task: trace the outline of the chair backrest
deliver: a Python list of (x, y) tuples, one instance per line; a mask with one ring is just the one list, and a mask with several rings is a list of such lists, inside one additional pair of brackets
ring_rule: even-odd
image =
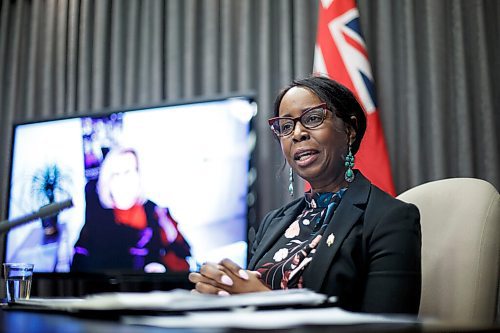
[(452, 178), (426, 183), (410, 189), (398, 196), (400, 200), (414, 204), (420, 209), (422, 233), (422, 295), (419, 316), (425, 318), (434, 318), (450, 322), (468, 324), (472, 323), (491, 324), (495, 321), (499, 291), (500, 244), (500, 197), (498, 192), (489, 182), (471, 178)]

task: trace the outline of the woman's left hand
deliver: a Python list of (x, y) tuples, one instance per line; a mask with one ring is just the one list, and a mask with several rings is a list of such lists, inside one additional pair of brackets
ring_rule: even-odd
[(189, 280), (195, 284), (195, 290), (199, 293), (225, 295), (271, 290), (261, 282), (259, 273), (255, 271), (244, 270), (235, 263), (229, 259), (223, 259), (219, 264), (211, 263), (204, 263), (198, 273), (189, 273)]

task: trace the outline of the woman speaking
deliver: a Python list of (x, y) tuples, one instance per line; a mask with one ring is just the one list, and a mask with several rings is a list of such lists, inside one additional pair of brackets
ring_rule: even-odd
[(290, 168), (290, 179), (298, 175), (310, 184), (311, 190), (302, 197), (268, 214), (261, 223), (251, 248), (249, 270), (243, 270), (227, 258), (219, 263), (205, 263), (198, 273), (190, 273), (190, 279), (198, 292), (225, 295), (275, 289), (304, 288), (338, 298), (338, 306), (351, 311), (378, 313), (417, 313), (419, 308), (421, 281), (421, 239), (419, 211), (415, 206), (397, 200), (370, 183), (355, 167), (355, 155), (358, 150), (366, 128), (366, 117), (355, 97), (347, 88), (328, 78), (315, 76), (295, 81), (277, 96), (274, 108), (274, 117), (268, 121), (279, 141), (283, 154)]

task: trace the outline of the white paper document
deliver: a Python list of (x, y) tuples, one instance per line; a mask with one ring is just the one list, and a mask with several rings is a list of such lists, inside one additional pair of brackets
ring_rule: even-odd
[(227, 311), (194, 312), (181, 316), (123, 316), (122, 321), (127, 324), (151, 326), (169, 328), (235, 328), (258, 329), (275, 329), (295, 327), (303, 325), (342, 325), (365, 324), (383, 323), (416, 324), (416, 320), (406, 317), (391, 317), (379, 315), (356, 313), (345, 311), (339, 308), (332, 307), (328, 308), (306, 309), (261, 310), (257, 311), (232, 311), (229, 316)]
[(221, 296), (193, 293), (187, 290), (178, 289), (170, 291), (156, 291), (145, 293), (133, 293), (129, 292), (117, 293), (106, 293), (90, 295), (84, 298), (32, 298), (28, 300), (18, 300), (16, 304), (42, 308), (75, 312), (83, 310), (146, 310), (169, 311), (186, 311), (216, 309), (226, 309), (250, 307), (308, 305), (317, 305), (327, 301), (327, 296), (305, 289), (278, 290), (227, 296)]

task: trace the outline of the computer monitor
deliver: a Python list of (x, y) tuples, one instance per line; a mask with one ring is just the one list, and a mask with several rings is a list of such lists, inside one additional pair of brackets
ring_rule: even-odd
[(246, 266), (247, 246), (249, 175), (252, 160), (255, 137), (251, 124), (257, 110), (256, 104), (251, 97), (230, 97), (213, 100), (185, 102), (168, 105), (107, 111), (71, 117), (14, 124), (8, 200), (8, 218), (12, 219), (32, 212), (47, 204), (72, 198), (74, 206), (51, 218), (33, 221), (7, 232), (4, 262), (29, 262), (35, 264), (35, 273), (89, 273), (112, 274), (184, 272), (197, 270), (202, 263), (229, 257), (242, 267)]

